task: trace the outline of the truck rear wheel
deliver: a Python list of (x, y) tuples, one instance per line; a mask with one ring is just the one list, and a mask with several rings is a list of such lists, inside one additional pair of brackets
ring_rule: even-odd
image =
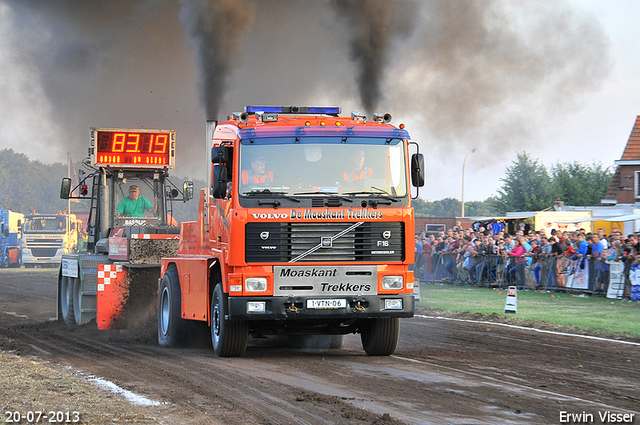
[(399, 334), (399, 318), (377, 318), (369, 319), (361, 333), (361, 338), (363, 347), (367, 355), (372, 356), (388, 356), (394, 353), (397, 345)]
[(75, 279), (65, 276), (60, 276), (59, 295), (60, 312), (64, 321), (68, 325), (76, 325), (74, 303), (74, 283)]
[(162, 278), (162, 280), (158, 302), (158, 342), (161, 347), (174, 347), (183, 345), (187, 328), (185, 320), (181, 318), (181, 295), (178, 274), (175, 266), (169, 266)]
[(221, 284), (217, 284), (214, 290), (211, 305), (211, 311), (210, 315), (211, 323), (211, 334), (212, 342), (216, 355), (220, 357), (238, 357), (243, 355), (246, 349), (248, 337), (248, 326), (246, 321), (232, 321), (226, 318), (228, 314), (227, 308), (227, 296), (223, 292)]

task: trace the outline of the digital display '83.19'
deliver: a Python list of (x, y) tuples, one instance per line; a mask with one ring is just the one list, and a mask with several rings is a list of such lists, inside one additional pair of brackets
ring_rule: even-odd
[(104, 166), (146, 168), (174, 168), (174, 153), (175, 131), (169, 130), (139, 130), (117, 129), (94, 129), (92, 131), (92, 163), (96, 166)]

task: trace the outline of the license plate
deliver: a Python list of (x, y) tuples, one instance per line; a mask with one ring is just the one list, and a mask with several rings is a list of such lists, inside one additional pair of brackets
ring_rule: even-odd
[(324, 299), (320, 300), (307, 300), (307, 309), (333, 309), (346, 308), (347, 304), (345, 299)]

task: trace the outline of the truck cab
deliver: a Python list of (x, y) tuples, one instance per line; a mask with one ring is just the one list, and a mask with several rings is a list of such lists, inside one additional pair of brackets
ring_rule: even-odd
[(47, 267), (57, 267), (60, 263), (63, 254), (78, 252), (78, 239), (79, 221), (74, 214), (58, 212), (57, 214), (29, 214), (25, 216), (22, 228), (23, 234), (21, 253), (23, 263), (27, 268), (36, 266)]
[(0, 207), (0, 266), (5, 268), (12, 267), (20, 267), (22, 264), (22, 259), (20, 247), (22, 242), (22, 227), (24, 220), (24, 215), (20, 213), (14, 212)]

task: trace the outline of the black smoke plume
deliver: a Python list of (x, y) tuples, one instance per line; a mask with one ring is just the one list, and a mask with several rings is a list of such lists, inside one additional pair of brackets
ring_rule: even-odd
[(218, 119), (219, 108), (223, 100), (227, 87), (227, 81), (232, 69), (236, 65), (240, 38), (253, 19), (253, 7), (243, 0), (181, 0), (181, 20), (187, 32), (197, 51), (197, 60), (202, 78), (202, 97), (207, 119)]
[(394, 39), (408, 36), (413, 30), (417, 7), (413, 1), (401, 0), (365, 0), (361, 1), (343, 0), (334, 0), (332, 3), (337, 14), (347, 21), (347, 28), (350, 36), (351, 58), (357, 65), (357, 83), (362, 104), (369, 115), (377, 109), (383, 94), (382, 86), (386, 68), (390, 59), (390, 49)]

